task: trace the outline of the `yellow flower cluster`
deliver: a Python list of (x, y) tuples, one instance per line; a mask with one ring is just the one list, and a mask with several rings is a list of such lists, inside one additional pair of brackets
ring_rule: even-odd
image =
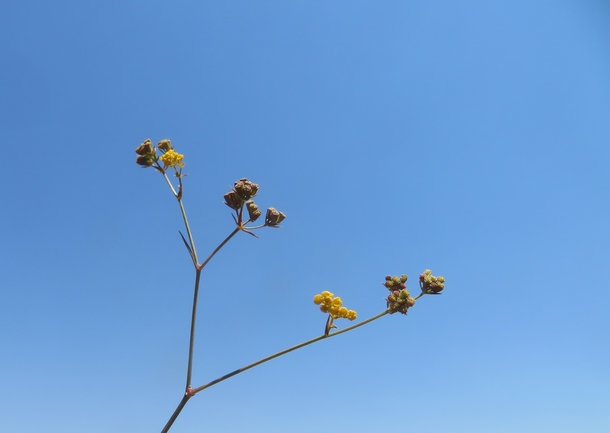
[(163, 162), (165, 166), (164, 168), (174, 168), (177, 166), (181, 169), (184, 165), (183, 161), (184, 155), (176, 152), (172, 149), (170, 149), (162, 155), (159, 159)]
[(334, 297), (333, 293), (324, 290), (322, 293), (314, 296), (314, 303), (320, 306), (320, 310), (324, 313), (330, 314), (333, 319), (342, 318), (346, 318), (353, 322), (357, 317), (357, 313), (353, 310), (349, 310), (343, 306), (342, 301), (340, 297)]

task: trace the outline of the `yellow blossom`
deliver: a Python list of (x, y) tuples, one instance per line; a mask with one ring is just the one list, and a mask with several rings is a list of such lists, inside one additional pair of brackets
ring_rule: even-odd
[(174, 168), (177, 166), (181, 168), (184, 166), (183, 159), (185, 155), (175, 152), (172, 148), (163, 154), (159, 159), (165, 164), (165, 168), (171, 167), (169, 168)]
[(323, 292), (314, 296), (314, 303), (319, 306), (320, 310), (324, 313), (328, 313), (333, 319), (346, 318), (353, 321), (356, 317), (356, 312), (352, 310), (349, 310), (344, 306), (340, 297), (334, 297), (333, 293), (324, 290)]

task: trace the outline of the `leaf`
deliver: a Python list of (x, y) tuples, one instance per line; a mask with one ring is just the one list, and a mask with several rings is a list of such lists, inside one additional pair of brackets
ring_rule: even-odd
[(179, 230), (179, 233), (193, 261), (195, 262), (195, 258), (191, 248), (182, 233)]

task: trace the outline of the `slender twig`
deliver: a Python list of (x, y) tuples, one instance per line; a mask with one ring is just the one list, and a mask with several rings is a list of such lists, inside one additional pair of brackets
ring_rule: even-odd
[(178, 201), (181, 212), (187, 233), (190, 245), (194, 258), (195, 266), (197, 266), (198, 261), (196, 249), (191, 230), (190, 225), (188, 221), (185, 209), (182, 200), (182, 185), (181, 178), (179, 178), (180, 193), (177, 193), (173, 185), (167, 175), (166, 171), (163, 169), (162, 174), (165, 179), (173, 194)]
[(162, 433), (167, 433), (182, 410), (190, 398), (192, 396), (186, 395), (182, 398), (176, 409), (166, 424), (161, 432)]
[(198, 265), (198, 270), (202, 270), (218, 251), (232, 238), (235, 234), (241, 230), (241, 228), (240, 227), (236, 227), (230, 235), (217, 247), (201, 265)]
[(197, 308), (199, 287), (201, 270), (197, 268), (196, 273), (192, 311), (190, 334), (189, 345), (188, 362), (186, 380), (186, 390), (188, 390), (191, 384), (192, 371), (192, 367), (194, 351), (194, 345), (195, 331)]
[(183, 218), (185, 226), (194, 258), (194, 260), (196, 264), (198, 263), (198, 259), (195, 245), (191, 231), (183, 204), (182, 200), (180, 197), (178, 200), (180, 208)]
[(177, 197), (178, 195), (173, 186), (166, 173), (166, 171), (159, 166), (158, 165), (158, 170), (162, 173), (166, 181), (174, 196)]
[(373, 321), (389, 313), (387, 310), (383, 312), (359, 323), (344, 329), (327, 335), (322, 335), (307, 341), (264, 358), (225, 375), (197, 388), (192, 389), (191, 393), (195, 394), (201, 391), (227, 379), (261, 364), (283, 355), (321, 340), (333, 337), (357, 328)]
[[(187, 371), (186, 384), (186, 391), (188, 391), (191, 385), (194, 348), (195, 334), (197, 310), (199, 286), (200, 286), (200, 277), (202, 269), (221, 248), (240, 230), (236, 228), (210, 255), (205, 262), (200, 265), (196, 264), (196, 275), (193, 300), (191, 322), (189, 345), (189, 350)], [(188, 229), (188, 223), (185, 215), (185, 221)], [(196, 258), (195, 252), (193, 252)]]

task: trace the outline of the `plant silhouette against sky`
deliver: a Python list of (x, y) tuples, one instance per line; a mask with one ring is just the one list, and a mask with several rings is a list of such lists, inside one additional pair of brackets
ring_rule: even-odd
[[(393, 276), (386, 276), (382, 284), (390, 292), (386, 300), (385, 310), (372, 317), (340, 330), (335, 326), (335, 321), (343, 318), (353, 321), (357, 319), (357, 311), (346, 308), (341, 298), (328, 291), (323, 291), (313, 297), (314, 302), (327, 317), (323, 333), (316, 337), (261, 359), (200, 386), (193, 387), (191, 381), (192, 377), (197, 309), (201, 272), (218, 251), (239, 231), (258, 237), (253, 231), (268, 227), (279, 228), (286, 215), (272, 207), (268, 207), (262, 224), (252, 225), (263, 216), (253, 199), (259, 191), (259, 185), (243, 178), (235, 182), (232, 190), (224, 195), (225, 204), (233, 210), (233, 217), (236, 227), (209, 255), (204, 261), (200, 262), (183, 202), (184, 155), (175, 151), (169, 139), (161, 140), (155, 147), (149, 138), (135, 149), (137, 154), (136, 163), (143, 167), (152, 167), (163, 176), (173, 195), (177, 199), (185, 227), (186, 237), (180, 232), (181, 237), (194, 265), (195, 276), (186, 377), (185, 392), (175, 410), (161, 432), (167, 433), (188, 401), (199, 392), (229, 378), (268, 361), (313, 343), (345, 333), (385, 316), (399, 312), (406, 315), (409, 308), (413, 307), (418, 299), (427, 294), (440, 294), (444, 288), (445, 279), (440, 276), (435, 278), (430, 270), (425, 270), (419, 277), (420, 294), (413, 298), (406, 287), (407, 275)], [(177, 186), (168, 176), (168, 171), (177, 179)]]

